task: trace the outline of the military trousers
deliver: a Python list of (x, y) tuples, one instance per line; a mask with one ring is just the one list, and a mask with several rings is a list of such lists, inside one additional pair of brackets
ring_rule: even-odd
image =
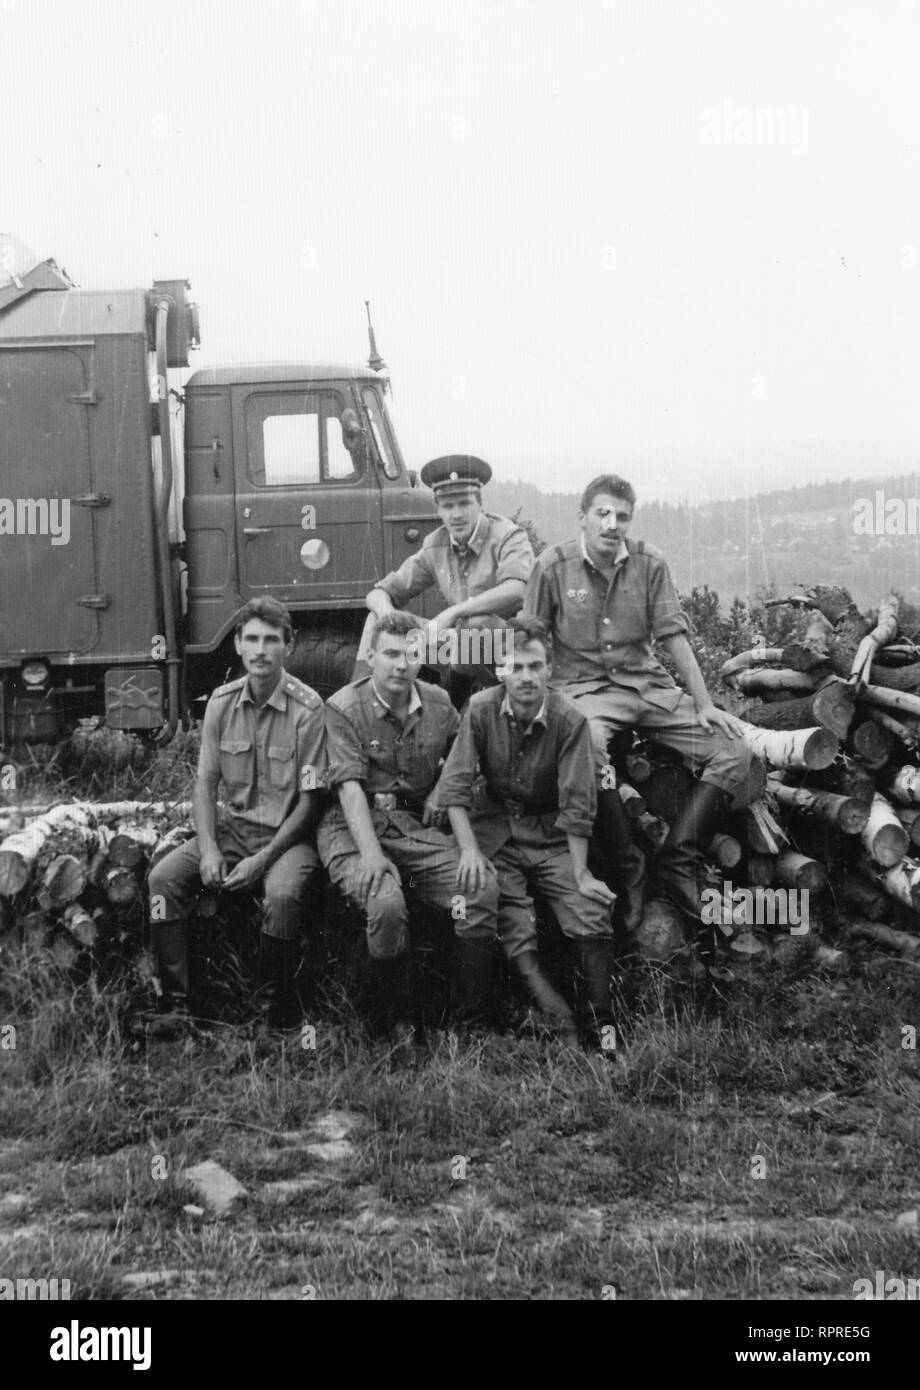
[[(533, 817), (516, 822), (516, 835), (490, 856), (498, 877), (499, 891), (499, 935), (504, 953), (510, 960), (525, 952), (537, 950), (536, 910), (531, 893), (546, 902), (552, 909), (563, 935), (568, 939), (612, 939), (611, 908), (583, 895), (576, 886), (568, 843), (548, 843), (540, 831), (540, 818)], [(535, 833), (528, 836), (529, 820), (533, 822)]]
[(354, 907), (364, 912), (369, 954), (376, 959), (393, 959), (410, 948), (406, 892), (422, 903), (450, 912), (456, 936), (468, 939), (493, 940), (497, 933), (498, 887), (491, 873), (484, 889), (474, 893), (461, 894), (457, 881), (459, 850), (454, 837), (433, 827), (424, 827), (420, 819), (403, 810), (386, 817), (375, 812), (375, 828), (382, 852), (398, 867), (403, 884), (399, 885), (391, 874), (385, 875), (376, 895), (362, 901), (356, 891), (360, 855), (341, 812), (334, 808), (322, 819), (316, 840), (321, 858), (333, 882)]
[[(262, 882), (264, 891), (262, 930), (268, 935), (283, 940), (296, 940), (303, 924), (305, 898), (310, 881), (319, 868), (319, 855), (312, 844), (305, 842), (292, 845), (269, 867)], [(199, 843), (196, 836), (171, 851), (151, 869), (148, 879), (151, 919), (155, 921), (189, 921), (202, 890)], [(232, 827), (223, 824), (218, 827), (217, 843), (229, 869), (258, 850), (242, 840)]]
[(599, 782), (603, 768), (608, 764), (608, 744), (614, 732), (629, 728), (641, 730), (643, 735), (680, 753), (700, 774), (700, 779), (718, 787), (731, 796), (734, 810), (747, 804), (752, 753), (745, 741), (715, 729), (707, 732), (697, 723), (695, 705), (690, 696), (681, 691), (671, 710), (646, 699), (637, 692), (615, 686), (580, 694), (577, 687), (568, 686), (564, 691), (588, 719), (595, 751)]

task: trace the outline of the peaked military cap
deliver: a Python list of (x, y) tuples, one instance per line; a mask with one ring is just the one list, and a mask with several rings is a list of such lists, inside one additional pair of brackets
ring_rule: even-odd
[(480, 487), (487, 484), (493, 474), (490, 465), (480, 458), (470, 455), (458, 454), (440, 457), (427, 463), (421, 470), (420, 476), (422, 482), (437, 494), (450, 488)]

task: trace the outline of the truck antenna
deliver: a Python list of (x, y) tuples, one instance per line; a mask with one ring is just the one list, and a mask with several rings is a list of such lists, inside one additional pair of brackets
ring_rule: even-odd
[(370, 355), (368, 359), (368, 366), (373, 370), (378, 371), (382, 371), (386, 369), (386, 363), (380, 355), (377, 348), (374, 330), (371, 319), (370, 306), (369, 301), (365, 301), (368, 323), (368, 329), (370, 349)]

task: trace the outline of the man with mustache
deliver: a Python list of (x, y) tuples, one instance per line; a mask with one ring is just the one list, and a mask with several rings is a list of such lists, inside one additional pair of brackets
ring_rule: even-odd
[[(297, 1026), (303, 1016), (294, 981), (300, 961), (299, 939), (307, 888), (320, 863), (316, 849), (307, 839), (325, 769), (325, 731), (323, 702), (313, 690), (284, 671), (284, 659), (292, 651), (292, 623), (287, 608), (271, 597), (250, 600), (236, 615), (235, 646), (247, 675), (215, 690), (205, 710), (193, 807), (196, 836), (173, 850), (151, 869), (149, 880), (151, 936), (163, 993), (160, 1013), (145, 1025), (148, 1036), (170, 1040), (183, 1034), (190, 1020), (188, 930), (195, 903), (202, 888), (236, 892), (263, 884), (265, 894), (259, 960), (259, 984), (270, 1028)], [(218, 815), (218, 789), (222, 782), (226, 796), (224, 810)]]
[[(616, 1045), (610, 1001), (611, 909), (616, 899), (608, 886), (589, 873), (587, 855), (596, 809), (592, 742), (587, 720), (565, 696), (548, 688), (553, 647), (545, 624), (538, 619), (517, 618), (509, 624), (511, 651), (499, 674), (502, 684), (471, 696), (435, 793), (439, 805), (445, 806), (461, 851), (458, 878), (462, 892), (490, 860), (499, 882), (499, 934), (505, 954), (530, 999), (557, 1027), (566, 1041), (577, 1041), (576, 1018), (539, 966), (533, 892), (552, 907), (574, 963), (577, 1020), (591, 1044), (613, 1051)], [(485, 797), (473, 794), (477, 768), (485, 779)]]
[[(528, 585), (523, 614), (542, 618), (550, 625), (554, 641), (553, 685), (563, 690), (590, 722), (599, 790), (597, 827), (618, 897), (616, 921), (622, 932), (634, 931), (642, 919), (645, 884), (644, 858), (634, 842), (608, 762), (609, 740), (618, 730), (640, 728), (645, 736), (679, 752), (701, 774), (691, 797), (674, 820), (655, 866), (655, 887), (701, 927), (702, 893), (705, 888), (705, 853), (728, 808), (746, 804), (751, 755), (738, 719), (713, 704), (688, 638), (689, 628), (664, 559), (654, 547), (627, 538), (637, 496), (631, 484), (615, 474), (597, 476), (587, 487), (580, 503), (580, 536), (566, 544), (549, 546), (539, 557)], [(668, 652), (689, 694), (682, 690), (652, 652), (653, 639)]]

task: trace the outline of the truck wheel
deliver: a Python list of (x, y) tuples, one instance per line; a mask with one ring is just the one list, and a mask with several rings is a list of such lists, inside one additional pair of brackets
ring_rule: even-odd
[(324, 700), (350, 682), (358, 650), (359, 634), (345, 629), (320, 629), (295, 631), (293, 652), (284, 664), (288, 672), (311, 686)]

